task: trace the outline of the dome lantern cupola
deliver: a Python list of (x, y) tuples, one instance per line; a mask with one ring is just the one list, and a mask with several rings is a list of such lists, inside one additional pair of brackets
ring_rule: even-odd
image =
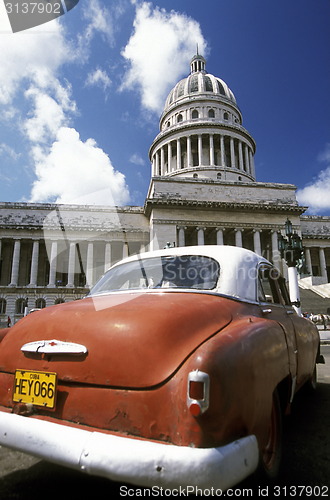
[(192, 59), (190, 65), (191, 70), (191, 74), (194, 73), (198, 72), (202, 72), (206, 73), (206, 61), (201, 55), (197, 54)]
[(219, 78), (206, 72), (206, 61), (198, 52), (190, 61), (190, 74), (185, 78), (179, 81), (170, 92), (166, 100), (164, 110), (160, 119), (160, 132), (153, 142), (149, 154), (152, 165), (152, 177), (176, 177), (203, 180), (212, 180), (218, 182), (255, 182), (254, 157), (256, 147), (254, 139), (242, 125), (242, 115), (238, 107), (233, 93), (225, 82)]

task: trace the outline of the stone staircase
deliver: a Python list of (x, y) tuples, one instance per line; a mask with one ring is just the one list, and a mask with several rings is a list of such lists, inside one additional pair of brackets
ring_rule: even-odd
[[(325, 297), (318, 293), (314, 289), (300, 288), (300, 295), (302, 312), (307, 312), (317, 314), (329, 314), (330, 308), (330, 300), (329, 296)], [(317, 285), (320, 286), (326, 286), (324, 285)]]

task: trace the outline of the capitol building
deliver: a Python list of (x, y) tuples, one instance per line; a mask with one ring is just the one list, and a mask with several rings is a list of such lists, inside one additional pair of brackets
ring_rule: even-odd
[(307, 273), (300, 276), (300, 288), (320, 299), (320, 308), (325, 307), (330, 296), (330, 217), (304, 215), (308, 207), (300, 206), (296, 198), (296, 187), (292, 184), (258, 182), (254, 168), (255, 141), (243, 124), (242, 115), (233, 92), (222, 79), (206, 72), (206, 60), (200, 54), (192, 58), (189, 76), (178, 82), (168, 95), (160, 121), (160, 130), (150, 147), (151, 179), (144, 206), (125, 206), (121, 207), (17, 203), (0, 203), (0, 321), (2, 327), (19, 320), (27, 311), (81, 298), (104, 272), (114, 263), (126, 256), (150, 249), (162, 248), (167, 245), (181, 246), (210, 244), (239, 246), (253, 250), (272, 261), (286, 275), (287, 269), (278, 252), (278, 237), (284, 230), (286, 219), (291, 220), (294, 230), (303, 240)]

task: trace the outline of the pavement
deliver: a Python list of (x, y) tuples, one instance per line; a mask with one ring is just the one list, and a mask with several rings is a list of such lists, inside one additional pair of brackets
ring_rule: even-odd
[(325, 331), (323, 326), (317, 326), (319, 331), (321, 344), (330, 344), (330, 329), (328, 326), (326, 330)]

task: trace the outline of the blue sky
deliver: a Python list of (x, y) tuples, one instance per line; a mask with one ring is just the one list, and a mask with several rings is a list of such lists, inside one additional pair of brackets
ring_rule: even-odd
[(243, 115), (243, 124), (256, 140), (257, 150), (255, 161), (258, 181), (292, 183), (297, 186), (299, 203), (310, 206), (309, 213), (330, 215), (330, 29), (330, 0), (206, 0), (164, 0), (144, 2), (139, 0), (80, 0), (77, 6), (63, 16), (39, 27), (12, 34), (3, 2), (0, 2), (0, 201), (17, 201), (143, 205), (150, 179), (148, 150), (158, 131), (159, 119), (166, 96), (175, 83), (189, 73), (189, 61), (196, 51), (196, 42), (207, 61), (207, 71), (223, 79), (234, 93)]

